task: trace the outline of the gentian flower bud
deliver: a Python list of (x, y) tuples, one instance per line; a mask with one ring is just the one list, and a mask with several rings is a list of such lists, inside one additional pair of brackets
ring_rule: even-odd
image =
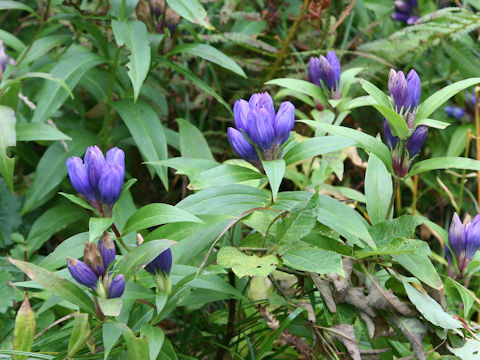
[(125, 288), (125, 278), (123, 274), (118, 274), (112, 281), (109, 288), (109, 298), (117, 298), (122, 296), (124, 292)]
[(256, 152), (254, 147), (248, 142), (243, 134), (239, 131), (231, 127), (230, 126), (227, 130), (228, 139), (232, 147), (237, 154), (247, 161), (258, 160), (258, 156)]
[(98, 247), (95, 243), (87, 241), (84, 250), (84, 260), (87, 265), (99, 276), (105, 276), (105, 269), (102, 256)]
[(257, 110), (264, 109), (266, 112), (268, 121), (273, 125), (275, 117), (275, 112), (274, 107), (273, 100), (269, 94), (266, 92), (264, 93), (256, 93), (251, 96), (249, 103), (250, 110)]
[(340, 95), (339, 88), (341, 72), (341, 65), (334, 51), (328, 51), (326, 58), (322, 55), (318, 58), (311, 58), (308, 67), (308, 75), (310, 81), (320, 87), (322, 82), (325, 87), (331, 94), (332, 98), (339, 99)]
[(181, 16), (170, 7), (167, 7), (165, 11), (165, 16), (164, 21), (165, 19), (165, 25), (169, 30), (170, 34), (173, 34), (178, 26), (181, 20)]
[(110, 206), (114, 204), (118, 198), (122, 190), (125, 171), (120, 165), (112, 162), (107, 162), (103, 168), (101, 176), (99, 180), (98, 187), (99, 197), (103, 204)]
[(395, 136), (393, 136), (389, 125), (386, 119), (384, 117), (383, 123), (384, 133), (386, 140), (387, 144), (391, 151), (395, 149), (398, 142), (399, 138)]
[(67, 159), (66, 164), (68, 171), (69, 177), (73, 187), (80, 193), (86, 197), (90, 201), (95, 201), (95, 195), (89, 181), (87, 171), (84, 165), (82, 160), (78, 157), (71, 157)]
[(116, 251), (116, 249), (115, 244), (106, 230), (99, 241), (98, 245), (103, 261), (103, 265), (106, 271), (108, 267), (115, 259)]
[(455, 106), (446, 106), (444, 109), (448, 116), (458, 119), (460, 119), (465, 115), (465, 111), (463, 108)]
[(287, 101), (288, 102), (282, 102), (277, 113), (275, 118), (274, 129), (274, 141), (276, 145), (280, 145), (287, 141), (289, 137), (291, 128), (293, 128), (295, 120), (295, 107), (291, 102)]
[(160, 273), (164, 274), (169, 277), (172, 264), (172, 256), (171, 249), (169, 248), (162, 252), (153, 260), (145, 266), (145, 270), (147, 270), (150, 274), (154, 275)]
[(242, 130), (246, 131), (247, 123), (247, 117), (248, 113), (250, 110), (249, 103), (246, 101), (242, 99), (235, 101), (233, 109), (235, 125), (238, 130)]
[(428, 128), (425, 126), (418, 126), (415, 130), (412, 135), (408, 141), (407, 149), (409, 153), (410, 158), (412, 158), (418, 154), (424, 143), (428, 134)]
[(157, 19), (164, 13), (165, 9), (165, 0), (148, 0), (150, 7), (152, 10), (154, 14)]
[(0, 40), (0, 70), (1, 68), (0, 74), (0, 78), (1, 80), (1, 75), (5, 70), (9, 60), (9, 56), (5, 53), (5, 51), (2, 40), (1, 42)]
[(421, 94), (421, 84), (420, 79), (418, 75), (414, 69), (411, 69), (406, 78), (408, 93), (407, 107), (409, 107), (411, 112), (419, 105)]
[(406, 79), (402, 71), (396, 72), (395, 70), (391, 69), (389, 74), (389, 78), (388, 82), (389, 92), (392, 97), (394, 101), (394, 106), (395, 110), (399, 113), (403, 113), (406, 109), (408, 102), (408, 88)]
[(466, 245), (465, 252), (465, 267), (472, 260), (476, 252), (480, 246), (480, 215), (476, 215), (470, 224), (467, 228), (465, 234)]
[(103, 167), (105, 164), (105, 159), (103, 154), (97, 145), (88, 147), (84, 158), (85, 166), (87, 170), (90, 185), (96, 194), (98, 194), (98, 185), (102, 172)]
[(410, 25), (414, 23), (418, 20), (418, 16), (414, 14), (418, 5), (417, 0), (399, 0), (394, 2), (394, 7), (395, 11), (392, 13), (391, 18), (397, 21), (405, 22)]
[(73, 259), (68, 257), (67, 262), (69, 271), (73, 278), (79, 283), (90, 288), (90, 289), (95, 290), (97, 287), (97, 282), (98, 278), (94, 271), (91, 268), (81, 261)]
[(448, 237), (449, 241), (450, 247), (457, 259), (457, 264), (460, 271), (462, 273), (465, 266), (465, 253), (466, 243), (465, 228), (456, 212), (453, 216), (449, 231)]
[(251, 140), (257, 144), (262, 151), (269, 149), (273, 146), (274, 142), (274, 134), (273, 121), (270, 120), (270, 115), (265, 108), (253, 108), (249, 113), (247, 119), (249, 125), (246, 131)]
[(116, 147), (114, 147), (107, 151), (106, 158), (106, 163), (114, 163), (119, 165), (123, 170), (125, 173), (125, 156), (124, 152), (120, 149)]

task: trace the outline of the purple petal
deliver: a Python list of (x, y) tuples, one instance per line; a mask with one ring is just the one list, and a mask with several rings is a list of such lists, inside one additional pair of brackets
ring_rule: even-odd
[(409, 155), (411, 158), (417, 155), (420, 151), (425, 141), (428, 134), (428, 127), (424, 126), (420, 126), (418, 127), (417, 127), (412, 135), (408, 141), (407, 148)]
[(248, 102), (242, 99), (235, 101), (233, 109), (235, 125), (238, 130), (242, 129), (246, 132), (247, 124), (247, 116), (250, 109)]
[(90, 185), (95, 193), (98, 193), (98, 183), (100, 179), (102, 172), (103, 167), (105, 163), (105, 159), (103, 154), (101, 150), (96, 145), (88, 147), (85, 155), (84, 160), (85, 165), (89, 179)]
[(236, 129), (229, 127), (227, 131), (228, 138), (231, 145), (234, 150), (239, 156), (248, 161), (254, 160), (258, 160), (258, 156), (253, 145), (248, 142), (245, 137), (241, 132)]
[(72, 276), (77, 282), (94, 290), (96, 289), (97, 285), (98, 278), (94, 271), (87, 265), (81, 261), (70, 258), (67, 258), (68, 269)]
[(100, 200), (105, 204), (110, 205), (114, 204), (118, 198), (122, 189), (123, 185), (124, 177), (125, 173), (121, 166), (117, 164), (111, 163), (106, 163), (102, 171), (101, 177), (98, 184), (98, 188)]
[(295, 118), (295, 106), (290, 102), (288, 101), (281, 104), (276, 116), (275, 121), (274, 129), (275, 137), (275, 144), (280, 145), (284, 143), (289, 138), (290, 132), (294, 126)]
[[(273, 100), (267, 91), (264, 93), (257, 93), (253, 94), (249, 100), (249, 106), (251, 110), (257, 110), (264, 109), (268, 115), (268, 119), (273, 127), (273, 123), (275, 118), (275, 113)], [(247, 119), (248, 122), (248, 116)]]
[(249, 112), (247, 120), (250, 127), (248, 135), (253, 142), (263, 151), (269, 149), (271, 149), (274, 143), (274, 133), (273, 122), (270, 121), (270, 116), (264, 108), (258, 109), (253, 109)]
[(91, 201), (95, 201), (95, 195), (89, 181), (87, 171), (80, 157), (71, 157), (67, 159), (66, 164), (70, 180), (72, 184), (76, 191), (84, 195), (87, 199)]
[(123, 274), (118, 274), (112, 281), (109, 288), (109, 298), (117, 298), (122, 296), (124, 292), (125, 288), (125, 278)]
[(410, 111), (417, 107), (420, 101), (421, 93), (421, 86), (420, 79), (416, 71), (412, 69), (408, 74), (406, 78), (407, 85), (408, 91), (408, 98), (406, 106), (410, 106)]

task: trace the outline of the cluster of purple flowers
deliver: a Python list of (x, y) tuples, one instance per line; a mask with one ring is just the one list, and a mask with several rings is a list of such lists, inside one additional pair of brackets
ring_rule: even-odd
[(109, 234), (105, 232), (97, 245), (93, 242), (87, 242), (84, 251), (84, 262), (71, 258), (67, 258), (68, 268), (73, 278), (79, 283), (95, 291), (100, 296), (106, 298), (117, 298), (122, 296), (125, 288), (125, 279), (123, 273), (116, 276), (112, 276), (113, 270), (109, 267), (115, 259), (116, 251), (115, 245)]
[(109, 150), (105, 158), (101, 150), (96, 146), (92, 146), (87, 149), (83, 162), (80, 157), (70, 157), (66, 163), (70, 180), (74, 188), (80, 193), (97, 209), (106, 217), (110, 217), (113, 205), (119, 197), (123, 184), (125, 172), (125, 155), (123, 151), (115, 147)]
[(266, 92), (252, 95), (248, 102), (242, 99), (235, 102), (233, 110), (236, 128), (228, 127), (228, 138), (232, 147), (239, 156), (257, 166), (260, 166), (260, 158), (263, 160), (273, 160), (281, 157), (281, 147), (287, 140), (294, 125), (295, 117), (295, 106), (290, 102), (283, 102), (276, 113), (271, 96)]
[(445, 245), (445, 255), (449, 264), (449, 276), (453, 277), (454, 272), (453, 269), (453, 255), (456, 258), (458, 271), (462, 275), (467, 266), (473, 258), (480, 246), (480, 215), (476, 215), (471, 222), (470, 215), (466, 215), (463, 224), (456, 212), (453, 216), (449, 231), (448, 237), (451, 250)]
[(308, 66), (308, 73), (309, 81), (318, 86), (323, 87), (328, 91), (333, 99), (340, 99), (340, 88), (341, 66), (339, 61), (334, 51), (328, 51), (325, 58), (322, 54), (319, 58), (311, 57)]
[(397, 21), (404, 22), (410, 25), (414, 24), (418, 20), (419, 16), (416, 14), (418, 7), (418, 0), (395, 0), (394, 3), (394, 11), (391, 16), (391, 18)]
[(394, 110), (403, 117), (409, 129), (414, 131), (411, 136), (403, 141), (399, 141), (399, 137), (393, 136), (390, 126), (385, 118), (383, 121), (384, 132), (387, 144), (392, 153), (393, 167), (395, 174), (401, 178), (407, 174), (413, 159), (420, 151), (426, 139), (428, 132), (427, 126), (418, 126), (413, 130), (417, 110), (421, 95), (421, 84), (417, 73), (412, 69), (405, 78), (404, 72), (391, 69), (389, 75), (388, 85), (390, 94), (393, 100)]

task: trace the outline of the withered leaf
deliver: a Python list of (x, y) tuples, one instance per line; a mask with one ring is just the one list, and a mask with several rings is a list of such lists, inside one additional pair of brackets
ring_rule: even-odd
[(335, 313), (337, 312), (336, 304), (334, 300), (332, 291), (330, 287), (330, 285), (328, 281), (322, 279), (319, 275), (314, 273), (310, 273), (311, 278), (321, 295), (327, 307), (330, 312)]
[(418, 360), (425, 360), (426, 356), (422, 344), (423, 339), (428, 329), (417, 319), (413, 318), (399, 317), (393, 314), (391, 318), (393, 322), (400, 330), (408, 340), (415, 355)]
[(360, 351), (359, 345), (355, 337), (353, 325), (347, 324), (339, 324), (333, 326), (328, 329), (329, 333), (332, 338), (341, 342), (345, 347), (353, 360), (361, 360)]
[(396, 311), (405, 316), (409, 317), (413, 317), (419, 314), (413, 309), (405, 302), (401, 301), (396, 295), (394, 295), (391, 289), (386, 289), (381, 285), (377, 279), (373, 279), (373, 281), (367, 283), (369, 293), (367, 297), (367, 301), (369, 306), (376, 309), (385, 310), (392, 310)]
[(329, 273), (325, 276), (332, 282), (337, 293), (338, 298), (342, 300), (346, 293), (346, 292), (350, 286), (350, 281), (351, 275), (353, 268), (353, 260), (349, 258), (342, 258), (343, 268), (346, 275), (344, 278), (336, 273)]
[(344, 302), (346, 302), (354, 306), (371, 317), (375, 317), (376, 314), (373, 308), (368, 304), (367, 297), (364, 292), (362, 287), (352, 287), (348, 289), (348, 290), (344, 298)]

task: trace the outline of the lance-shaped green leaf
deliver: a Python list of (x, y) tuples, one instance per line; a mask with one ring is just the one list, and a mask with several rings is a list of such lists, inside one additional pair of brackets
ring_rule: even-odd
[[(31, 307), (29, 302), (28, 295), (25, 295), (25, 298), (22, 304), (17, 313), (14, 330), (13, 349), (19, 351), (30, 352), (32, 348), (35, 332), (36, 326), (35, 315)], [(22, 355), (15, 355), (12, 357), (16, 360), (26, 360), (28, 356)]]
[(271, 80), (266, 83), (268, 85), (276, 85), (280, 86), (311, 96), (312, 98), (320, 100), (325, 105), (328, 101), (322, 88), (316, 85), (304, 80), (287, 78), (280, 78)]
[(138, 20), (131, 20), (124, 22), (113, 20), (112, 25), (113, 32), (118, 46), (126, 45), (130, 50), (131, 54), (129, 57), (129, 61), (126, 65), (128, 69), (128, 75), (132, 83), (134, 91), (134, 100), (136, 101), (140, 93), (141, 87), (148, 73), (150, 66), (150, 61), (151, 57), (148, 33), (147, 29), (144, 23)]
[(122, 303), (123, 303), (121, 298), (114, 298), (110, 299), (100, 298), (101, 297), (97, 298), (99, 306), (102, 311), (103, 314), (107, 316), (119, 316), (122, 308)]
[(285, 162), (282, 158), (277, 160), (269, 161), (263, 161), (262, 164), (270, 183), (270, 187), (272, 191), (272, 197), (273, 201), (275, 201), (282, 181), (284, 176), (286, 167)]
[(179, 118), (177, 120), (179, 127), (179, 133), (180, 149), (182, 157), (187, 158), (203, 159), (210, 160), (214, 161), (214, 159), (207, 142), (204, 137), (201, 131), (188, 121), (184, 119)]
[(364, 187), (365, 189), (366, 203), (368, 214), (373, 225), (376, 224), (384, 220), (387, 213), (390, 200), (393, 192), (392, 185), (392, 178), (384, 164), (374, 153), (371, 153), (369, 159), (365, 177), (365, 183)]
[(65, 134), (53, 127), (49, 125), (42, 123), (18, 123), (16, 126), (16, 131), (17, 141), (45, 141), (68, 140), (72, 140), (69, 136)]
[[(150, 360), (156, 360), (158, 355), (161, 351), (165, 336), (161, 328), (157, 326), (153, 326), (147, 323), (143, 323), (140, 329), (141, 336), (146, 336), (148, 343), (149, 352)], [(166, 293), (158, 293), (158, 295), (164, 296), (166, 301)], [(157, 311), (159, 311), (158, 306), (157, 307)]]
[(89, 242), (93, 242), (100, 238), (100, 237), (104, 232), (106, 230), (111, 226), (113, 222), (113, 218), (96, 218), (92, 217), (89, 221)]
[(223, 186), (235, 183), (251, 180), (264, 178), (264, 175), (258, 171), (248, 167), (241, 166), (230, 164), (224, 164), (202, 172), (195, 177), (187, 187), (191, 190), (197, 190), (214, 187)]
[(87, 338), (90, 334), (90, 328), (88, 320), (88, 314), (80, 313), (76, 313), (74, 317), (74, 321), (73, 328), (68, 346), (68, 351), (70, 354), (73, 349), (80, 350), (75, 348), (79, 347), (83, 343), (84, 345), (87, 340)]
[(195, 222), (202, 223), (202, 220), (188, 212), (177, 207), (172, 206), (168, 204), (158, 203), (154, 203), (145, 206), (136, 211), (127, 221), (122, 231), (122, 234), (126, 234), (130, 232), (168, 223), (179, 222)]
[(14, 158), (7, 157), (7, 147), (16, 145), (16, 139), (15, 124), (16, 120), (14, 111), (10, 108), (5, 106), (0, 106), (0, 173), (9, 187), (13, 193), (13, 180), (14, 162)]
[(433, 158), (418, 162), (413, 165), (410, 170), (406, 177), (410, 177), (427, 171), (442, 169), (462, 169), (480, 171), (480, 161), (468, 158), (458, 157), (439, 157), (437, 158)]
[(31, 279), (53, 294), (62, 298), (78, 306), (81, 310), (92, 313), (94, 312), (94, 308), (92, 300), (88, 297), (86, 293), (76, 285), (52, 272), (34, 264), (11, 258), (9, 258), (9, 261), (21, 270)]

